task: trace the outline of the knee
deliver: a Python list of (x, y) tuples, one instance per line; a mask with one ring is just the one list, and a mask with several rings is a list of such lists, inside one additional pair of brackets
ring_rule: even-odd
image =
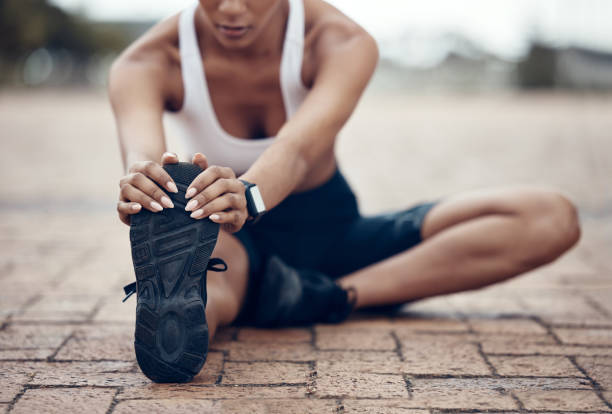
[(528, 241), (523, 258), (525, 266), (531, 268), (553, 261), (577, 243), (580, 238), (581, 233), (577, 209), (573, 202), (563, 195), (554, 191), (533, 190), (526, 194), (524, 206), (519, 213), (522, 219)]

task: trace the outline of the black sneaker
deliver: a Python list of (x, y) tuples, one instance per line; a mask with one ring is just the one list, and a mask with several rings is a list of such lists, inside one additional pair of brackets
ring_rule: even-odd
[[(197, 166), (186, 162), (163, 166), (177, 184), (179, 193), (167, 193), (176, 207), (153, 213), (145, 209), (131, 217), (130, 236), (133, 263), (137, 282), (123, 288), (127, 295), (124, 301), (136, 291), (137, 295), (135, 338), (134, 344), (137, 361), (143, 373), (154, 382), (187, 382), (199, 373), (207, 357), (209, 336), (205, 310), (207, 300), (206, 283), (206, 270), (224, 271), (226, 266), (222, 259), (209, 259), (217, 240), (219, 225), (207, 219), (195, 220), (184, 209), (187, 201), (184, 196), (188, 186), (202, 170)], [(225, 268), (214, 267), (220, 264)]]
[(302, 325), (316, 323), (338, 323), (346, 319), (353, 310), (356, 298), (354, 290), (350, 296), (349, 291), (342, 288), (331, 278), (317, 271), (306, 269), (296, 269), (289, 266), (276, 256), (272, 256), (267, 259), (262, 276), (257, 299), (253, 322), (257, 326), (266, 326), (273, 327)]

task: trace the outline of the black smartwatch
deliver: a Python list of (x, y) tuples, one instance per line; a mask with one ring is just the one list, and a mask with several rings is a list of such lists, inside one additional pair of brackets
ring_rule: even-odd
[(266, 212), (266, 208), (262, 197), (259, 189), (256, 184), (251, 183), (245, 180), (240, 180), (245, 186), (245, 195), (247, 204), (247, 208), (249, 215), (255, 222), (260, 216)]

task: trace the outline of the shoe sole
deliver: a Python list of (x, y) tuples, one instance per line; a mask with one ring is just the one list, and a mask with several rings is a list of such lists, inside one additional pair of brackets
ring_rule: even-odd
[(161, 383), (190, 381), (201, 369), (207, 358), (209, 335), (205, 312), (207, 299), (206, 286), (206, 269), (217, 240), (219, 225), (207, 219), (195, 220), (184, 209), (187, 201), (184, 196), (188, 186), (202, 169), (192, 164), (181, 163), (167, 165), (163, 168), (172, 176), (178, 188), (178, 193), (167, 193), (175, 207), (156, 213), (144, 210), (131, 217), (130, 236), (133, 264), (137, 282), (137, 297), (135, 338), (134, 342), (136, 357), (141, 370), (152, 381)]

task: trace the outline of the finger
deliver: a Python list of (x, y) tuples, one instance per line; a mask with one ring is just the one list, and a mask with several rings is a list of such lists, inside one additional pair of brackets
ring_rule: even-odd
[(220, 212), (227, 209), (233, 208), (234, 204), (236, 203), (234, 198), (235, 194), (229, 193), (230, 194), (225, 194), (211, 201), (201, 208), (194, 211), (190, 216), (197, 219), (201, 218), (205, 218), (214, 213)]
[(171, 200), (164, 191), (159, 188), (156, 184), (147, 177), (140, 173), (135, 173), (130, 182), (130, 184), (157, 201), (162, 205), (167, 208), (173, 208), (174, 206)]
[(161, 158), (161, 162), (162, 166), (168, 164), (175, 164), (179, 162), (179, 159), (176, 153), (170, 152), (164, 152)]
[(191, 199), (187, 204), (185, 208), (186, 211), (193, 211), (199, 206), (203, 206), (210, 201), (226, 193), (233, 193), (244, 194), (244, 185), (239, 181), (235, 179), (230, 179), (222, 178), (217, 180), (208, 186), (202, 191)]
[(130, 220), (129, 216), (136, 213), (140, 212), (142, 207), (139, 203), (131, 202), (119, 201), (117, 204), (117, 210), (119, 214), (120, 220), (126, 224), (130, 225)]
[(178, 192), (176, 185), (173, 180), (167, 172), (158, 164), (152, 161), (147, 161), (139, 163), (130, 169), (132, 173), (141, 173), (145, 175), (167, 190), (174, 193)]
[(192, 163), (198, 165), (202, 170), (206, 170), (208, 167), (208, 161), (206, 157), (201, 153), (195, 153), (192, 159)]
[(188, 188), (186, 193), (185, 198), (190, 198), (207, 187), (215, 181), (220, 178), (235, 178), (235, 175), (232, 169), (227, 167), (211, 166), (197, 176), (193, 181)]
[(223, 212), (221, 213), (216, 213), (210, 216), (211, 221), (215, 222), (221, 225), (225, 231), (232, 233), (239, 231), (243, 226), (247, 217), (238, 212)]
[(163, 210), (163, 208), (157, 201), (146, 194), (139, 189), (135, 187), (130, 184), (126, 184), (121, 187), (121, 191), (120, 193), (121, 199), (140, 204), (143, 207), (150, 211), (154, 212), (158, 212)]

